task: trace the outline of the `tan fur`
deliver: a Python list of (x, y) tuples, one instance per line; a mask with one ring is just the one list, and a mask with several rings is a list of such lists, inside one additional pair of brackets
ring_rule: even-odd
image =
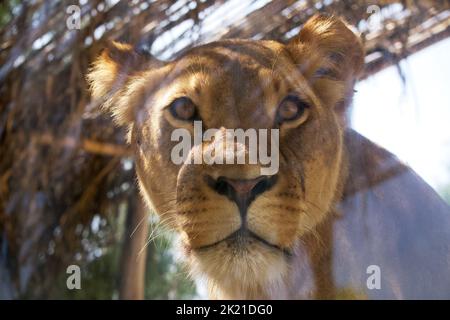
[[(347, 181), (349, 166), (347, 149), (344, 143), (344, 134), (346, 130), (345, 111), (351, 100), (354, 82), (362, 68), (364, 54), (359, 38), (337, 17), (315, 16), (304, 25), (299, 35), (286, 45), (272, 41), (224, 40), (192, 49), (174, 61), (163, 63), (137, 53), (129, 46), (115, 43), (97, 59), (88, 77), (94, 98), (104, 99), (104, 109), (112, 113), (118, 124), (129, 126), (141, 192), (149, 204), (161, 218), (181, 235), (191, 273), (195, 276), (207, 277), (212, 298), (294, 298), (299, 296), (293, 287), (293, 275), (299, 272), (293, 263), (306, 243), (310, 259), (315, 269), (326, 270), (331, 258), (327, 258), (326, 250), (310, 249), (324, 247), (330, 228), (326, 226), (342, 196)], [(286, 256), (283, 252), (251, 239), (239, 243), (224, 241), (212, 247), (204, 248), (226, 237), (241, 227), (242, 222), (236, 205), (225, 197), (214, 192), (205, 184), (204, 175), (251, 179), (259, 175), (259, 165), (174, 165), (170, 159), (170, 151), (176, 143), (169, 140), (173, 129), (183, 127), (192, 130), (191, 125), (176, 120), (164, 109), (175, 97), (188, 96), (194, 102), (205, 125), (210, 128), (273, 128), (276, 107), (288, 93), (295, 93), (310, 104), (309, 115), (305, 122), (281, 126), (279, 179), (274, 187), (260, 196), (250, 205), (247, 217), (249, 229), (266, 241), (292, 254), (294, 258)], [(329, 272), (318, 278), (315, 297), (330, 297), (333, 287)]]

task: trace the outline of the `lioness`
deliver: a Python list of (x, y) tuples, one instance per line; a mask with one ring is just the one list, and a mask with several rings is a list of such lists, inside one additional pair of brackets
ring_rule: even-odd
[[(317, 15), (307, 22), (296, 37), (286, 44), (273, 41), (225, 40), (193, 48), (174, 61), (162, 62), (125, 44), (113, 43), (97, 59), (88, 75), (93, 97), (103, 99), (103, 110), (111, 113), (116, 123), (128, 127), (130, 142), (134, 152), (140, 190), (148, 205), (169, 225), (179, 233), (192, 276), (206, 277), (211, 298), (253, 299), (346, 298), (450, 298), (450, 209), (411, 169), (401, 163), (391, 154), (348, 128), (345, 115), (352, 98), (354, 84), (363, 66), (364, 54), (360, 40), (339, 17)], [(170, 157), (178, 141), (173, 141), (172, 132), (181, 128), (193, 133), (194, 121), (201, 121), (203, 129), (218, 128), (215, 137), (192, 145), (185, 160), (192, 159), (201, 147), (204, 154), (220, 140), (226, 129), (279, 129), (279, 145), (270, 152), (279, 152), (279, 169), (275, 174), (261, 175), (261, 163), (224, 164), (186, 161), (176, 165)]]

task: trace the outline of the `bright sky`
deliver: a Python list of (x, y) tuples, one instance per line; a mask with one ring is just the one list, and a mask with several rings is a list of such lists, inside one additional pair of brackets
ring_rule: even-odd
[(375, 142), (392, 152), (409, 165), (433, 187), (438, 189), (450, 184), (450, 60), (448, 59), (450, 51), (450, 39), (446, 39), (411, 56), (407, 60), (400, 62), (407, 81), (404, 86), (395, 67), (390, 67), (357, 84), (352, 117), (352, 125), (356, 130)]

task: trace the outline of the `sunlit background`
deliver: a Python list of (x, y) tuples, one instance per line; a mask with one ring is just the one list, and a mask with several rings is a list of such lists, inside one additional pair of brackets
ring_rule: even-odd
[(400, 67), (392, 66), (375, 74), (357, 84), (352, 117), (352, 126), (359, 132), (395, 154), (410, 166), (434, 188), (444, 194), (449, 186), (450, 176), (450, 62), (448, 58), (450, 53), (450, 40), (447, 39), (414, 54), (407, 59), (400, 62)]

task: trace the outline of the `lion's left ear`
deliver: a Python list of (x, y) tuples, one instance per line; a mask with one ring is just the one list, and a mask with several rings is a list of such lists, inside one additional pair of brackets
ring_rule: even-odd
[(302, 73), (311, 85), (314, 91), (325, 105), (337, 108), (337, 112), (344, 111), (351, 101), (353, 93), (353, 86), (363, 67), (364, 61), (364, 51), (360, 38), (352, 32), (342, 20), (333, 16), (320, 15), (316, 15), (308, 20), (297, 36), (293, 38), (287, 46), (290, 53), (295, 62), (299, 66)]

